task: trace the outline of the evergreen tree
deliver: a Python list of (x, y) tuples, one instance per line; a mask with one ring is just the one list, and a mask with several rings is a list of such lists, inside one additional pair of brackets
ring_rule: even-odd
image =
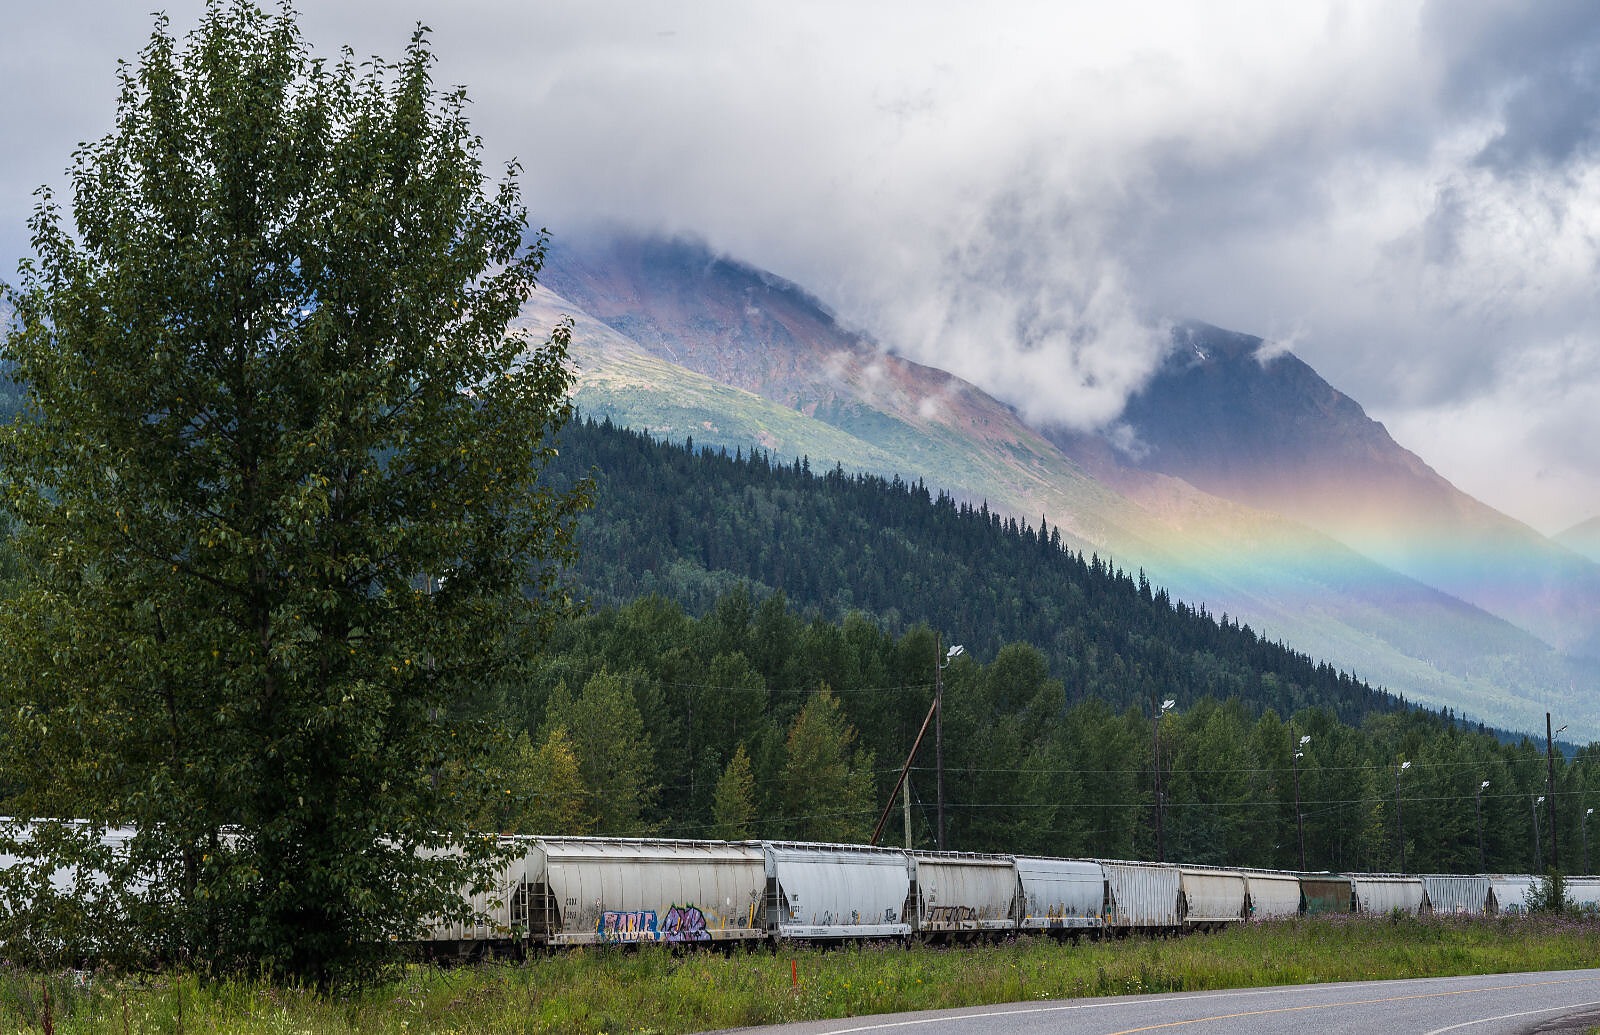
[(583, 785), (595, 813), (595, 833), (638, 837), (649, 832), (643, 817), (653, 805), (657, 790), (651, 781), (654, 768), (653, 749), (627, 678), (604, 670), (592, 677), (575, 698), (564, 684), (557, 687), (549, 702), (545, 729), (547, 739), (558, 728), (568, 732)]
[(780, 794), (788, 836), (803, 840), (864, 843), (870, 836), (873, 817), (872, 755), (855, 752), (856, 731), (844, 717), (838, 700), (825, 685), (805, 705), (789, 730), (780, 781)]
[(712, 837), (725, 840), (744, 840), (755, 836), (757, 809), (754, 774), (750, 757), (741, 743), (717, 783), (712, 810)]

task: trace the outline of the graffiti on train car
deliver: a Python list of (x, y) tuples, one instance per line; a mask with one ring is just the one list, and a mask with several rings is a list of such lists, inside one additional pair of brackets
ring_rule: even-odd
[(945, 924), (975, 922), (980, 919), (978, 912), (969, 906), (937, 906), (929, 909), (928, 918), (929, 923)]
[(1027, 900), (1025, 915), (1031, 919), (1040, 919), (1048, 921), (1061, 921), (1068, 917), (1076, 917), (1080, 915), (1074, 910), (1070, 910), (1063, 902), (1042, 902), (1037, 895), (1030, 895)]
[(606, 910), (602, 914), (597, 933), (602, 942), (618, 942), (623, 943), (658, 940), (657, 914), (652, 910), (630, 911), (614, 911)]
[(673, 943), (709, 941), (712, 937), (707, 927), (706, 919), (700, 909), (692, 905), (685, 906), (673, 905), (661, 920), (658, 932), (660, 940)]

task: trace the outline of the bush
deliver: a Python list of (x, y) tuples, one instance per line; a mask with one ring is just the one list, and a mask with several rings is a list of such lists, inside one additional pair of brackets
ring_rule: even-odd
[(1553, 869), (1542, 876), (1536, 877), (1530, 887), (1527, 899), (1527, 907), (1530, 913), (1538, 912), (1561, 914), (1573, 911), (1573, 906), (1567, 899), (1564, 876)]

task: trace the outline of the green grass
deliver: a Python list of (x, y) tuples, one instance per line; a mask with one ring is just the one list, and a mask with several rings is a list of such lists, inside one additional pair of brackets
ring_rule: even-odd
[(58, 1033), (218, 1032), (241, 1033), (677, 1033), (756, 1024), (1001, 1002), (1302, 983), (1590, 967), (1600, 963), (1600, 922), (1542, 918), (1362, 920), (1322, 916), (1173, 939), (1067, 944), (1032, 938), (998, 946), (734, 952), (586, 951), (510, 964), (448, 969), (414, 967), (393, 982), (341, 997), (247, 981), (205, 985), (192, 976), (42, 975), (0, 970), (0, 1031), (42, 1031), (46, 989), (53, 1028)]

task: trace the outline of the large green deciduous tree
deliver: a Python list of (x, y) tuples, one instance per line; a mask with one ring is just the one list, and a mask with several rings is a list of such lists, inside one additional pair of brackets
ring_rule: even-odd
[(198, 28), (180, 41), (161, 19), (137, 62), (122, 65), (115, 130), (74, 153), (70, 214), (43, 192), (31, 224), (35, 252), (10, 294), (18, 324), (3, 346), (28, 405), (0, 442), (7, 504), (20, 521), (26, 586), (2, 611), (3, 769), (11, 814), (133, 825), (131, 890), (155, 928), (139, 932), (139, 946), (220, 969), (258, 969), (326, 985), (356, 972), (429, 915), (451, 909), (494, 851), (466, 828), (486, 808), (485, 726), (464, 701), (504, 678), (564, 600), (557, 582), (584, 492), (557, 492), (540, 478), (569, 410), (565, 331), (536, 346), (506, 331), (541, 266), (544, 236), (532, 243), (513, 165), (498, 184), (485, 175), (461, 91), (438, 92), (423, 27), (398, 64), (314, 59), (289, 8), (265, 13), (244, 0), (212, 0)]

